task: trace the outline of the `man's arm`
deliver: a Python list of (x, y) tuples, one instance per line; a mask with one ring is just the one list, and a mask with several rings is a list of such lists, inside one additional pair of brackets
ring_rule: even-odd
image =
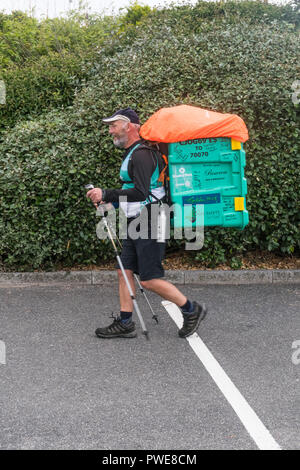
[(131, 158), (130, 170), (131, 168), (133, 176), (132, 179), (134, 187), (129, 189), (104, 189), (102, 199), (106, 202), (119, 202), (119, 196), (126, 196), (128, 202), (132, 202), (143, 201), (147, 198), (149, 194), (151, 177), (155, 169), (156, 165), (155, 157), (153, 156), (151, 151), (146, 149), (135, 150)]

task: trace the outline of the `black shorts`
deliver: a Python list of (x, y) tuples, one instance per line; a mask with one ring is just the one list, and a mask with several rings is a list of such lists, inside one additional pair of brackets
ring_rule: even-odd
[[(166, 243), (158, 243), (156, 239), (151, 239), (149, 230), (149, 235), (148, 239), (137, 238), (136, 240), (130, 239), (128, 235), (123, 241), (122, 251), (120, 256), (124, 269), (132, 270), (135, 273), (139, 275), (141, 281), (151, 280), (152, 279), (164, 277), (164, 270), (162, 266), (162, 261), (165, 255), (165, 249)], [(118, 269), (119, 265), (117, 265)]]

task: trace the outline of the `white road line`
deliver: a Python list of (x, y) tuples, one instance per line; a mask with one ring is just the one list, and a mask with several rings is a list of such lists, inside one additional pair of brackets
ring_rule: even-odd
[[(221, 391), (234, 410), (248, 432), (257, 445), (260, 450), (282, 450), (278, 444), (245, 399), (214, 357), (204, 343), (200, 338), (197, 333), (195, 333), (187, 338), (188, 342)], [(162, 301), (162, 304), (178, 327), (181, 328), (183, 321), (181, 311), (175, 304), (168, 301)]]

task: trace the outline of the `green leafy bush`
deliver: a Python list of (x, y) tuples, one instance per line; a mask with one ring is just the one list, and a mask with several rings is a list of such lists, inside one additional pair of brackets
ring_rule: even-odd
[(39, 22), (35, 19), (22, 12), (14, 12), (10, 15), (0, 14), (0, 79), (6, 83), (7, 97), (6, 106), (0, 106), (0, 131), (15, 124), (21, 120), (32, 119), (52, 109), (66, 107), (72, 104), (75, 94), (84, 84), (91, 71), (93, 62), (107, 36), (111, 34), (114, 28), (120, 28), (118, 18), (106, 17), (95, 15), (87, 16), (75, 11), (66, 18), (45, 19)]
[(10, 67), (1, 77), (6, 85), (6, 94), (7, 96), (6, 105), (0, 106), (0, 131), (8, 127), (12, 127), (18, 122), (26, 119), (33, 119), (53, 108), (66, 107), (71, 105), (74, 99), (76, 88), (79, 89), (84, 85), (87, 74), (86, 70), (83, 66), (84, 58), (76, 54), (66, 53), (49, 52), (47, 56), (41, 57), (38, 61), (27, 64), (21, 68), (14, 67)]
[(299, 191), (297, 164), (299, 156), (299, 106), (293, 105), (291, 84), (300, 76), (299, 66), (300, 46), (295, 12), (271, 6), (253, 2), (215, 4), (200, 2), (197, 6), (167, 9), (145, 15), (133, 31), (132, 27), (108, 37), (90, 69), (88, 82), (75, 96), (73, 105), (63, 110), (54, 111), (34, 121), (20, 124), (10, 131), (4, 132), (0, 152), (0, 202), (1, 206), (0, 237), (1, 262), (6, 269), (18, 268), (50, 268), (56, 264), (93, 263), (113, 255), (109, 243), (96, 240), (94, 209), (86, 200), (83, 185), (90, 181), (101, 187), (117, 187), (121, 153), (114, 148), (100, 119), (120, 107), (131, 106), (138, 110), (143, 122), (158, 108), (182, 103), (196, 105), (216, 111), (237, 113), (244, 119), (249, 130), (250, 138), (245, 146), (247, 159), (246, 172), (248, 183), (247, 207), (250, 215), (250, 223), (243, 232), (232, 229), (213, 228), (206, 230), (204, 248), (195, 254), (196, 259), (205, 260), (212, 266), (230, 259), (233, 268), (240, 266), (240, 253), (257, 248), (287, 254), (294, 253), (299, 247), (298, 195)]

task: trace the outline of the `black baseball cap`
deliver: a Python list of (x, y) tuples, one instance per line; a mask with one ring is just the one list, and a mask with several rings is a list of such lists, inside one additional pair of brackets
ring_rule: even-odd
[(137, 113), (132, 109), (128, 107), (129, 108), (117, 110), (113, 115), (107, 118), (102, 119), (103, 122), (108, 123), (118, 120), (122, 120), (128, 122), (134, 123), (136, 124), (140, 124), (139, 118)]

